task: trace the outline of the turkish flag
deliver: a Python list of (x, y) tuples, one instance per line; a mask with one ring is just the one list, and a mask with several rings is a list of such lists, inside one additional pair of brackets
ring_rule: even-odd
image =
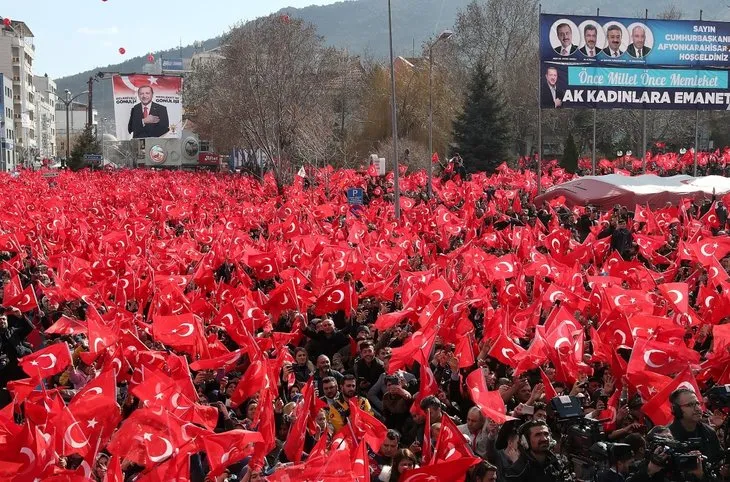
[(361, 441), (353, 456), (352, 467), (353, 472), (356, 478), (356, 482), (370, 482), (371, 478), (369, 462), (369, 456), (367, 444)]
[(87, 330), (87, 326), (82, 322), (76, 319), (70, 318), (64, 315), (63, 315), (53, 324), (44, 331), (45, 334), (66, 335), (73, 335), (78, 333), (82, 333)]
[(725, 257), (730, 251), (730, 238), (723, 236), (716, 237), (707, 237), (688, 246), (693, 250), (699, 261), (707, 265), (713, 257), (719, 260)]
[(464, 457), (471, 458), (475, 455), (469, 446), (468, 439), (461, 432), (453, 421), (448, 415), (444, 414), (441, 420), (441, 426), (437, 440), (434, 453), (434, 457), (430, 460), (429, 465), (445, 461), (449, 461)]
[(415, 396), (410, 409), (411, 414), (415, 415), (420, 414), (424, 414), (424, 411), (420, 407), (420, 401), (430, 395), (436, 395), (439, 389), (433, 373), (428, 364), (420, 364), (420, 381), (419, 390)]
[(348, 401), (350, 411), (349, 422), (355, 432), (356, 438), (362, 437), (375, 452), (379, 451), (382, 443), (387, 433), (387, 427), (381, 422), (373, 416), (358, 407), (358, 403), (354, 402), (354, 398)]
[(225, 468), (238, 462), (250, 455), (253, 451), (253, 446), (248, 446), (257, 442), (263, 442), (263, 436), (258, 432), (237, 429), (224, 432), (207, 434), (203, 438), (203, 442), (208, 460), (210, 465), (211, 475), (217, 475), (223, 472)]
[(429, 299), (435, 304), (445, 300), (448, 301), (454, 296), (454, 291), (446, 280), (442, 276), (433, 281), (420, 292)]
[(627, 372), (632, 373), (647, 371), (651, 371), (665, 375), (671, 376), (688, 366), (688, 364), (699, 364), (700, 354), (694, 350), (682, 345), (675, 345), (653, 340), (645, 340), (638, 339), (635, 344), (627, 368)]
[(10, 278), (3, 288), (3, 300), (11, 300), (21, 295), (23, 289), (20, 277), (16, 274)]
[(466, 474), (470, 467), (480, 462), (483, 459), (476, 457), (465, 457), (406, 471), (399, 479), (400, 482), (438, 481), (463, 482)]
[(358, 295), (349, 283), (340, 283), (328, 289), (316, 300), (314, 308), (314, 313), (319, 316), (339, 311), (341, 310), (345, 312), (345, 316), (349, 317), (352, 311), (357, 308), (358, 302)]
[(150, 466), (164, 461), (171, 457), (184, 439), (184, 430), (179, 420), (163, 409), (138, 408), (125, 420), (114, 434), (107, 447), (111, 454), (123, 456), (127, 459), (140, 465)]
[(242, 355), (242, 349), (238, 349), (232, 352), (225, 353), (217, 357), (204, 360), (198, 360), (190, 364), (190, 369), (195, 371), (206, 370), (215, 370), (220, 369), (226, 372), (230, 371), (236, 367)]
[(313, 380), (311, 377), (302, 390), (303, 397), (297, 404), (293, 413), (296, 417), (294, 423), (291, 424), (289, 432), (284, 443), (283, 449), (288, 460), (292, 462), (300, 462), (304, 449), (307, 426), (311, 415), (311, 408), (315, 399), (314, 394)]
[(35, 292), (32, 286), (27, 286), (22, 292), (12, 299), (3, 299), (3, 306), (18, 308), (23, 313), (25, 313), (39, 308)]
[[(687, 388), (695, 392), (701, 404), (703, 399), (699, 388), (691, 371), (688, 367), (683, 370), (649, 400), (644, 404), (641, 410), (657, 425), (668, 425), (674, 418), (671, 412), (671, 405), (669, 401), (669, 397), (673, 391), (679, 388)], [(705, 406), (702, 406), (703, 411)]]
[(89, 352), (96, 355), (100, 354), (108, 347), (117, 343), (119, 336), (118, 327), (108, 327), (97, 311), (93, 306), (89, 306), (86, 317), (88, 333)]
[(170, 346), (196, 355), (202, 352), (201, 347), (205, 342), (200, 324), (192, 313), (186, 313), (181, 315), (163, 316), (157, 315), (153, 317), (152, 329), (154, 337), (156, 340)]
[(496, 423), (501, 424), (513, 418), (506, 415), (506, 407), (499, 391), (489, 391), (486, 385), (486, 382), (482, 368), (478, 368), (468, 375), (466, 379), (466, 383), (472, 400), (480, 409), (485, 416)]
[(68, 346), (65, 342), (58, 342), (19, 359), (18, 364), (30, 377), (46, 378), (63, 372), (72, 362), (71, 355)]
[(540, 367), (540, 372), (541, 380), (544, 386), (544, 393), (545, 399), (548, 403), (557, 396), (557, 393), (553, 386), (551, 381), (542, 369)]
[(681, 313), (687, 313), (689, 307), (688, 284), (685, 282), (679, 282), (677, 283), (667, 283), (658, 285), (659, 292), (671, 303), (673, 307)]
[(263, 389), (268, 387), (270, 383), (267, 372), (268, 368), (267, 361), (263, 358), (260, 360), (254, 360), (248, 368), (236, 386), (231, 396), (231, 402), (232, 406), (236, 407)]
[(488, 356), (496, 359), (501, 363), (516, 368), (518, 361), (517, 357), (526, 351), (523, 348), (516, 344), (505, 335), (501, 334), (494, 343), (489, 351)]

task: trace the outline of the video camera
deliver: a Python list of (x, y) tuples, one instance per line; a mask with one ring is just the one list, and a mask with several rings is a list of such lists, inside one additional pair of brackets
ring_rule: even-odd
[(591, 419), (584, 417), (582, 404), (579, 398), (572, 396), (557, 396), (550, 401), (551, 412), (555, 417), (561, 429), (563, 439), (561, 445), (565, 453), (586, 459), (594, 458), (591, 449), (596, 443), (605, 439), (605, 435), (601, 421)]
[[(657, 465), (679, 472), (684, 472), (691, 471), (697, 468), (698, 456), (689, 454), (690, 452), (702, 450), (702, 438), (692, 438), (682, 442), (669, 438), (658, 436), (648, 437), (647, 444), (647, 453), (650, 454), (651, 461)], [(662, 447), (664, 455), (669, 457), (666, 459), (660, 458), (654, 453), (657, 447)]]

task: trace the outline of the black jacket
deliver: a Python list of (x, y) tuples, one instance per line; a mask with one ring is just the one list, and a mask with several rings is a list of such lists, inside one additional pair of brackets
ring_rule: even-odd
[(574, 478), (565, 457), (550, 453), (544, 464), (542, 464), (526, 452), (523, 452), (519, 459), (513, 464), (507, 468), (504, 478), (505, 482), (573, 482)]
[(687, 432), (678, 420), (669, 425), (669, 429), (676, 440), (684, 442), (690, 439), (701, 439), (701, 445), (700, 452), (707, 457), (707, 463), (715, 467), (720, 461), (723, 456), (723, 451), (716, 433), (711, 427), (703, 423), (698, 424), (694, 432)]
[(160, 137), (166, 134), (169, 130), (169, 121), (167, 108), (163, 105), (152, 102), (150, 104), (149, 115), (153, 115), (159, 117), (159, 122), (155, 124), (150, 124), (144, 125), (142, 121), (143, 117), (143, 111), (142, 104), (138, 103), (132, 108), (128, 125), (128, 132), (132, 134), (134, 138)]

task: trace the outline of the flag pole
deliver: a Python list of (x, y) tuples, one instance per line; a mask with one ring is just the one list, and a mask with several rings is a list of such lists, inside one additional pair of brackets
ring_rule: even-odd
[[(596, 175), (596, 139), (597, 117), (597, 110), (594, 106), (593, 111), (593, 121), (592, 144), (592, 164), (591, 175), (594, 176)], [(600, 15), (600, 8), (596, 8), (596, 16), (599, 17)]]
[(388, 14), (389, 36), (390, 60), (391, 86), (391, 101), (392, 105), (391, 109), (392, 119), (393, 157), (394, 167), (394, 199), (395, 219), (400, 220), (400, 197), (399, 174), (398, 149), (397, 107), (396, 102), (396, 88), (394, 62), (393, 45), (392, 23), (391, 0), (388, 0)]
[[(541, 172), (542, 150), (542, 105), (541, 107), (542, 92), (541, 69), (542, 65), (540, 55), (538, 52), (538, 121), (538, 140), (537, 163), (537, 195), (541, 195), (541, 178), (542, 174)], [(538, 8), (538, 50), (540, 49), (541, 37), (541, 30), (540, 19), (542, 6), (539, 3)]]
[[(693, 176), (697, 178), (698, 172), (698, 164), (699, 130), (699, 118), (700, 114), (699, 107), (697, 104), (696, 108), (695, 127), (694, 155), (693, 158)], [(701, 22), (703, 15), (703, 10), (700, 10), (699, 19)]]
[[(646, 172), (646, 157), (647, 135), (647, 115), (646, 106), (644, 103), (643, 107), (642, 122), (643, 120), (642, 143), (641, 153), (642, 157), (642, 173), (645, 174)], [(645, 21), (649, 20), (648, 19), (648, 9), (645, 9)], [(642, 57), (643, 60), (643, 54)]]

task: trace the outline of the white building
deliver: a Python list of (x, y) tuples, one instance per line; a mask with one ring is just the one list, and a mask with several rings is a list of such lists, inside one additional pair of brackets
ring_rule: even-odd
[(13, 84), (10, 78), (0, 72), (0, 111), (0, 150), (0, 171), (5, 172), (13, 170), (15, 166), (14, 137), (14, 119), (13, 92)]
[(34, 76), (34, 80), (36, 105), (35, 128), (37, 148), (37, 155), (41, 158), (51, 159), (57, 155), (56, 144), (56, 114), (57, 90), (55, 82), (46, 75), (42, 76)]
[(13, 88), (14, 144), (16, 163), (31, 163), (37, 152), (37, 145), (35, 127), (36, 110), (35, 89), (33, 81), (33, 63), (35, 55), (35, 47), (33, 43), (33, 34), (24, 22), (13, 20), (9, 26), (0, 25), (0, 72), (11, 79)]

